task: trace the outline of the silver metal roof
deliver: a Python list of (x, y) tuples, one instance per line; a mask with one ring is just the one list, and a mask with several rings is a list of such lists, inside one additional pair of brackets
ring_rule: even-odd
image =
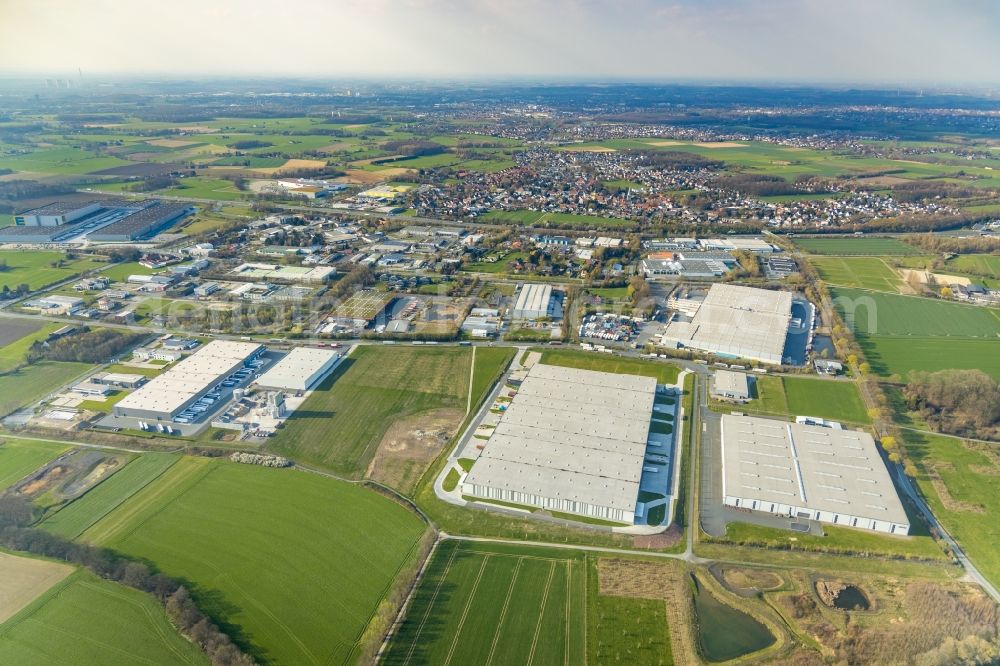
[(183, 360), (159, 376), (155, 377), (116, 404), (119, 409), (158, 412), (171, 415), (197, 395), (208, 390), (212, 384), (221, 379), (263, 346), (257, 343), (216, 340), (205, 345), (202, 349)]
[(888, 472), (878, 452), (873, 438), (866, 432), (837, 429), (744, 416), (722, 415), (722, 428), (724, 471), (724, 495), (797, 506), (833, 513), (874, 519), (901, 524), (910, 524)]
[(516, 318), (544, 317), (547, 312), (552, 293), (551, 285), (527, 283), (523, 285), (518, 293), (515, 303), (512, 316)]
[(749, 394), (748, 376), (744, 373), (721, 370), (717, 370), (714, 375), (715, 389), (716, 393), (732, 393)]
[(536, 363), (528, 373), (465, 481), (470, 484), (499, 488), (553, 498), (572, 500), (634, 512), (642, 470), (656, 386), (655, 378), (566, 368)]
[(671, 322), (663, 335), (665, 339), (678, 342), (688, 347), (780, 364), (791, 314), (792, 295), (788, 292), (774, 291), (733, 285), (717, 284), (711, 287), (707, 296), (690, 322)]
[(303, 388), (319, 371), (327, 369), (340, 355), (336, 350), (311, 347), (295, 347), (255, 382), (261, 386), (276, 388), (297, 389)]

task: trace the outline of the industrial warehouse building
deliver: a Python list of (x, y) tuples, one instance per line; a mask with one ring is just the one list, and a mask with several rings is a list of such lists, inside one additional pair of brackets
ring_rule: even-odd
[(870, 435), (862, 432), (743, 416), (722, 415), (723, 496), (724, 505), (898, 535), (909, 534), (909, 522), (889, 474)]
[(310, 347), (296, 347), (256, 381), (257, 385), (267, 388), (300, 391), (310, 390), (321, 382), (333, 369), (341, 358), (339, 353), (334, 350)]
[(712, 395), (717, 398), (742, 402), (750, 400), (750, 392), (748, 376), (744, 373), (721, 370), (715, 372), (712, 387)]
[(50, 203), (24, 212), (15, 216), (15, 225), (34, 227), (54, 227), (72, 223), (101, 209), (101, 202), (96, 201), (82, 202), (67, 202)]
[(165, 203), (155, 199), (134, 200), (108, 198), (84, 203), (56, 202), (15, 215), (15, 226), (0, 230), (0, 242), (58, 242), (79, 241), (84, 239), (96, 241), (124, 242), (147, 239), (164, 230), (186, 216), (195, 212), (195, 208), (187, 204)]
[(522, 383), (462, 485), (463, 495), (498, 500), (630, 524), (634, 522), (656, 390), (655, 378), (583, 370), (536, 364)]
[(264, 347), (258, 343), (217, 340), (208, 344), (199, 351), (179, 362), (169, 370), (151, 380), (116, 404), (112, 410), (115, 416), (140, 418), (154, 420), (169, 420), (201, 398), (219, 382), (263, 353)]
[[(96, 241), (114, 241), (123, 242), (148, 239), (172, 225), (182, 218), (194, 213), (196, 209), (189, 204), (167, 203), (143, 201), (144, 206), (128, 214), (121, 219), (98, 229), (88, 234), (88, 239)], [(121, 210), (129, 210), (123, 206)]]
[(547, 284), (523, 284), (517, 294), (514, 306), (510, 314), (512, 319), (524, 320), (545, 318), (552, 316), (552, 287)]
[(775, 291), (732, 285), (716, 284), (711, 287), (708, 294), (690, 321), (672, 321), (661, 337), (662, 344), (679, 348), (688, 348), (734, 358), (744, 358), (772, 364), (781, 364), (792, 313), (792, 296), (790, 292)]

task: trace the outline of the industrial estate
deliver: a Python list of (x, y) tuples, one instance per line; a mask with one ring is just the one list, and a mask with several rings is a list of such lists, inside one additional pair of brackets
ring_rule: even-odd
[(1000, 107), (994, 97), (873, 90), (850, 91), (642, 85), (279, 84), (267, 81), (101, 85), (60, 80), (0, 83), (0, 663), (377, 664), (989, 664), (1000, 659), (1000, 190)]

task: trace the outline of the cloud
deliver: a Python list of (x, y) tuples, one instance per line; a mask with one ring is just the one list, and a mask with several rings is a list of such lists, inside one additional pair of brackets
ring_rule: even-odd
[(613, 0), (300, 0), (286, 3), (258, 0), (91, 0), (0, 0), (0, 69), (14, 73), (74, 73), (78, 67), (93, 73), (328, 77), (465, 78), (514, 77), (606, 79), (701, 79), (766, 81), (991, 84), (1000, 79), (1000, 4), (983, 0), (945, 3), (920, 0), (725, 0), (709, 1)]

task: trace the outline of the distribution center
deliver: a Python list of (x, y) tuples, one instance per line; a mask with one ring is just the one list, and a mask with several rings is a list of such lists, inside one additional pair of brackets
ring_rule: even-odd
[(583, 370), (536, 364), (522, 383), (462, 485), (464, 494), (631, 524), (634, 520), (656, 390), (656, 378)]
[(707, 296), (690, 321), (676, 321), (669, 323), (662, 337), (663, 343), (680, 348), (689, 348), (729, 357), (750, 359), (773, 364), (781, 364), (789, 326), (792, 316), (792, 293), (717, 283), (711, 287)]
[(171, 420), (178, 414), (204, 396), (216, 384), (255, 359), (264, 351), (264, 347), (258, 343), (215, 340), (142, 386), (116, 404), (113, 409), (114, 416), (159, 420)]
[(899, 535), (909, 534), (909, 520), (871, 435), (863, 432), (744, 416), (722, 415), (723, 496), (725, 505), (735, 507)]

